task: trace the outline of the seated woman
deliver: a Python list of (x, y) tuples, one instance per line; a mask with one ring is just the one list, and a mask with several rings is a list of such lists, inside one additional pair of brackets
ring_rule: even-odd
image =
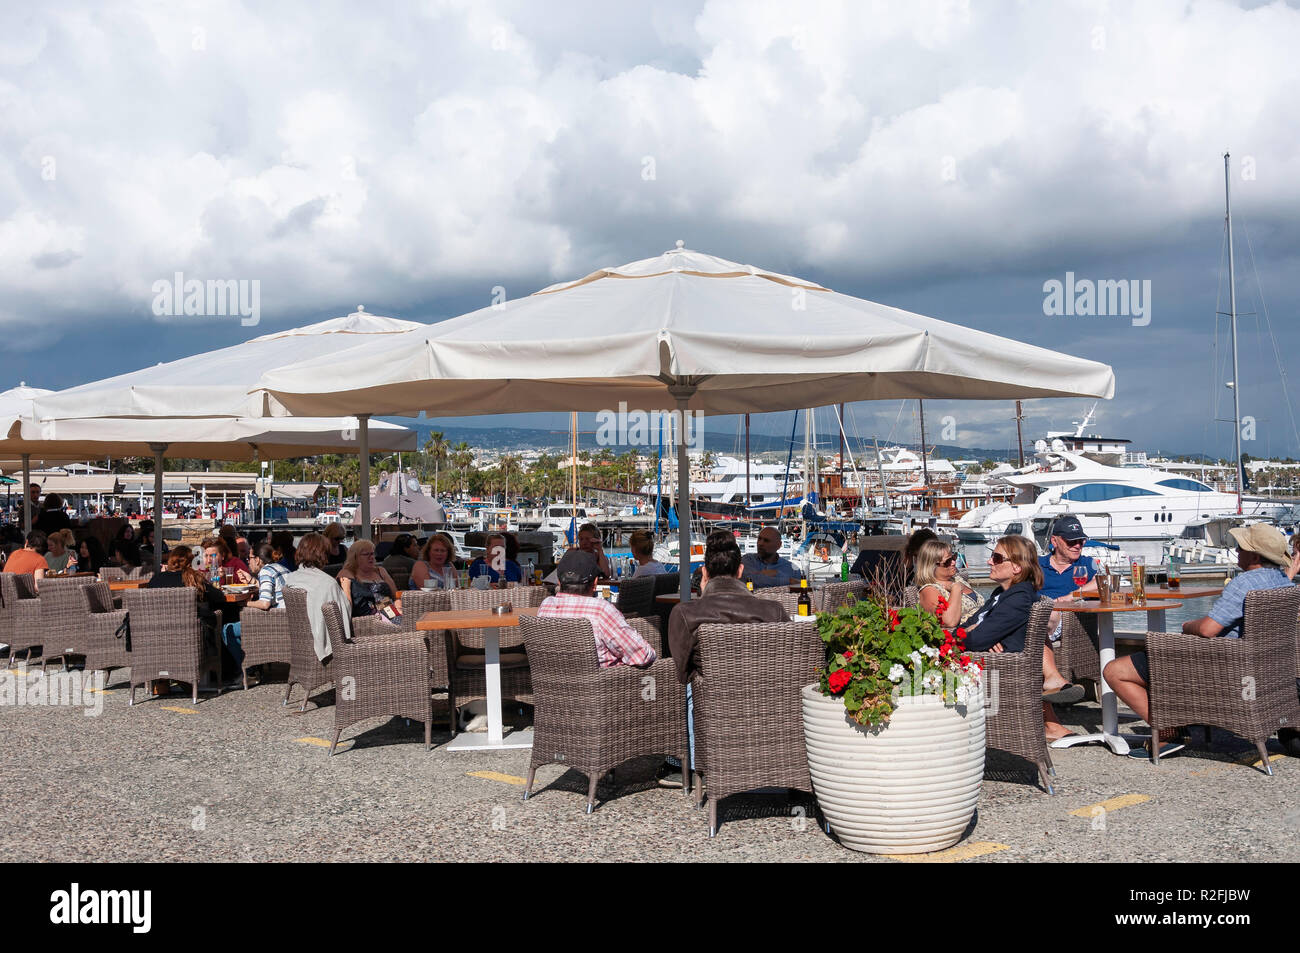
[(210, 536), (204, 538), (200, 543), (206, 565), (210, 573), (214, 565), (221, 570), (233, 570), (236, 581), (241, 584), (248, 584), (254, 581), (254, 577), (247, 564), (232, 552), (226, 539), (221, 536)]
[[(154, 573), (145, 584), (145, 588), (169, 588), (190, 587), (197, 592), (197, 612), (206, 629), (215, 635), (221, 612), (227, 608), (227, 602), (221, 590), (213, 586), (203, 574), (192, 567), (193, 553), (187, 546), (179, 546), (168, 551), (163, 571)], [(222, 644), (222, 669), (228, 678), (227, 684), (234, 684), (229, 679), (232, 673), (239, 672), (238, 661), (226, 646)]]
[(957, 575), (956, 566), (957, 557), (947, 544), (936, 538), (924, 541), (917, 554), (914, 564), (914, 580), (920, 590), (919, 603), (921, 608), (938, 616), (944, 626), (951, 629), (966, 624), (981, 606), (981, 601), (967, 582)]
[(333, 653), (323, 614), (323, 607), (328, 601), (338, 605), (342, 616), (345, 638), (351, 640), (350, 612), (351, 604), (336, 580), (323, 570), (331, 556), (329, 541), (320, 533), (310, 533), (300, 541), (295, 553), (298, 569), (284, 577), (283, 587), (303, 590), (306, 594), (308, 613), (316, 656), (324, 663)]
[(353, 617), (369, 616), (377, 612), (381, 600), (391, 601), (396, 593), (396, 587), (390, 575), (376, 562), (374, 544), (367, 540), (357, 540), (347, 552), (347, 559), (337, 578), (344, 594), (349, 601)]
[(442, 589), (455, 589), (458, 583), (458, 574), (452, 563), (454, 555), (454, 544), (446, 534), (438, 533), (431, 536), (425, 545), (421, 558), (415, 563), (411, 573), (409, 585), (411, 589), (421, 589), (426, 587)]
[[(250, 555), (252, 572), (256, 574), (259, 585), (259, 599), (246, 603), (244, 610), (269, 610), (283, 607), (283, 580), (290, 573), (277, 559), (279, 558), (271, 543), (262, 543), (258, 550)], [(245, 654), (242, 648), (242, 631), (241, 622), (237, 621), (223, 625), (223, 641), (238, 666), (242, 666)]]
[(325, 527), (323, 534), (329, 547), (328, 552), (328, 559), (325, 565), (339, 564), (344, 562), (347, 554), (348, 547), (341, 542), (344, 536), (344, 528), (338, 523), (332, 523)]
[(98, 539), (92, 536), (87, 536), (80, 544), (78, 561), (79, 571), (97, 573), (106, 563), (106, 556), (102, 545)]
[(140, 566), (138, 543), (118, 536), (113, 543), (109, 559), (111, 565), (119, 567), (128, 572)]
[[(1037, 592), (1044, 584), (1035, 544), (1024, 536), (1012, 535), (999, 538), (989, 559), (990, 577), (998, 586), (965, 626), (967, 634), (965, 645), (969, 651), (1022, 652), (1025, 647), (1030, 609), (1037, 600)], [(1072, 733), (1059, 722), (1051, 703), (1042, 702), (1047, 741), (1055, 741)]]
[(57, 575), (75, 574), (78, 570), (78, 563), (73, 532), (69, 529), (61, 529), (50, 534), (47, 541), (48, 548), (45, 557), (50, 574)]
[(412, 573), (416, 561), (420, 558), (418, 541), (413, 535), (406, 533), (401, 533), (393, 540), (390, 551), (383, 561), (382, 566), (390, 575), (395, 572), (408, 574)]
[(663, 574), (667, 571), (663, 564), (653, 559), (654, 537), (649, 531), (639, 530), (632, 533), (629, 540), (630, 549), (636, 563), (632, 578)]

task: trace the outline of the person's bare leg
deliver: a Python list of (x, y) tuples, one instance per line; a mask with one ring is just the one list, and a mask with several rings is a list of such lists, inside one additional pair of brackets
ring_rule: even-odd
[(1070, 683), (1057, 668), (1054, 650), (1048, 645), (1044, 645), (1043, 654), (1044, 693), (1056, 691)]
[(1043, 702), (1043, 712), (1046, 738), (1050, 742), (1054, 741), (1073, 733), (1061, 723), (1052, 704)]

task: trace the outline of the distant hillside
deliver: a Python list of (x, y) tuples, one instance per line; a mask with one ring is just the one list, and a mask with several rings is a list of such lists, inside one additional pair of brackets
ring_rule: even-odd
[[(473, 447), (497, 451), (535, 449), (563, 451), (569, 446), (570, 435), (568, 430), (548, 430), (512, 427), (482, 427), (432, 426), (422, 421), (413, 421), (407, 418), (391, 418), (392, 422), (416, 430), (419, 434), (419, 445), (423, 446), (431, 431), (440, 430), (451, 444), (464, 442)], [(981, 448), (966, 448), (940, 444), (933, 453), (937, 457), (951, 459), (1006, 460), (1006, 451)], [(703, 448), (719, 453), (744, 454), (743, 435), (738, 437), (735, 432), (704, 431)], [(789, 448), (789, 437), (750, 432), (750, 454), (785, 453)], [(579, 450), (600, 450), (594, 432), (579, 432)], [(820, 438), (822, 455), (832, 455), (838, 450), (838, 442), (823, 434)], [(870, 448), (870, 440), (864, 440), (851, 448), (855, 455), (861, 455), (863, 446)], [(797, 433), (795, 440), (795, 455), (802, 454), (803, 436)], [(611, 447), (617, 452), (626, 452), (630, 446), (620, 445)]]

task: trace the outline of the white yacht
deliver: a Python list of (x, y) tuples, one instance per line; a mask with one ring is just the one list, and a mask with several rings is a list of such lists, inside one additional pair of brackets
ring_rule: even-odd
[[(713, 503), (746, 504), (746, 466), (744, 460), (729, 456), (719, 456), (706, 481), (695, 481), (690, 484), (690, 495), (696, 500)], [(748, 481), (750, 498), (754, 506), (781, 501), (783, 490), (790, 499), (802, 495), (805, 479), (800, 469), (793, 466), (787, 471), (785, 464), (768, 464), (750, 460)], [(642, 487), (641, 493), (654, 495), (656, 488), (653, 483)]]
[[(1061, 448), (1058, 440), (1052, 449), (1038, 452), (1036, 465), (991, 475), (989, 482), (1000, 481), (1021, 491), (1013, 504), (1000, 504), (974, 509), (958, 522), (957, 535), (962, 542), (986, 541), (1010, 533), (1032, 536), (1035, 522), (1067, 512), (1077, 515), (1089, 536), (1105, 539), (1164, 539), (1181, 535), (1191, 521), (1236, 513), (1237, 496), (1217, 491), (1202, 482), (1144, 466), (1111, 466)], [(1272, 502), (1243, 500), (1244, 515), (1273, 518), (1286, 508)]]

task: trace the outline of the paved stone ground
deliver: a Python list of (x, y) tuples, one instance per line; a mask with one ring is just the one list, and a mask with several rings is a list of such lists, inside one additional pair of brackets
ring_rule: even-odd
[[(654, 785), (655, 761), (635, 762), (618, 770), (617, 786), (602, 784), (596, 812), (584, 814), (585, 778), (556, 766), (540, 769), (538, 791), (526, 804), (520, 799), (528, 752), (464, 754), (445, 751), (446, 733), (435, 729), (433, 751), (424, 752), (421, 728), (396, 719), (354, 725), (332, 760), (320, 743), (333, 735), (332, 691), (319, 692), (305, 714), (282, 706), (283, 681), (190, 702), (188, 695), (146, 700), (128, 709), (124, 678), (117, 674), (97, 718), (75, 707), (0, 706), (4, 758), (0, 781), (0, 860), (71, 861), (123, 860), (202, 861), (412, 860), (819, 861), (895, 863), (845, 850), (816, 826), (811, 799), (766, 793), (724, 801), (720, 835), (708, 838), (706, 812), (693, 809), (682, 793)], [(978, 813), (958, 848), (935, 859), (968, 862), (1079, 861), (1294, 861), (1300, 858), (1300, 765), (1271, 741), (1275, 777), (1250, 766), (1259, 759), (1249, 743), (1216, 731), (1211, 747), (1196, 746), (1156, 768), (1089, 746), (1056, 752), (1056, 795), (1050, 798), (1034, 784), (1027, 764), (991, 752)], [(1089, 730), (1100, 720), (1095, 703), (1061, 708), (1064, 722)], [(1102, 814), (1090, 808), (1111, 801)]]

